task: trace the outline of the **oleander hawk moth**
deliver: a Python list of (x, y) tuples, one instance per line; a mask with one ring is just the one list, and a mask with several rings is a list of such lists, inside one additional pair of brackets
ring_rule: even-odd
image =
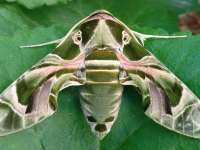
[(95, 12), (89, 16), (77, 23), (63, 38), (53, 41), (36, 45), (24, 46), (25, 47), (35, 47), (58, 43), (53, 52), (49, 54), (27, 71), (6, 89), (0, 94), (0, 134), (1, 136), (13, 133), (30, 127), (54, 114), (57, 108), (57, 99), (59, 91), (71, 86), (80, 86), (80, 101), (84, 115), (94, 134), (100, 139), (107, 135), (116, 119), (120, 108), (121, 98), (124, 86), (128, 85), (134, 86), (141, 95), (146, 115), (161, 125), (176, 132), (195, 138), (200, 138), (200, 104), (199, 100), (188, 88), (185, 84), (181, 81), (171, 72), (152, 54), (144, 48), (144, 40), (150, 38), (177, 38), (186, 36), (158, 36), (142, 34), (130, 29), (123, 23), (107, 11), (101, 10)]

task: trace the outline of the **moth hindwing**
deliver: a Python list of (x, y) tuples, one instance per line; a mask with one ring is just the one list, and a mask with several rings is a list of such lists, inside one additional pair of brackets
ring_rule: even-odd
[(110, 130), (117, 117), (120, 107), (122, 93), (124, 85), (131, 85), (137, 88), (142, 96), (143, 102), (145, 106), (145, 114), (159, 124), (179, 133), (199, 139), (200, 119), (197, 118), (200, 116), (200, 108), (199, 99), (189, 90), (185, 84), (181, 81), (171, 72), (152, 54), (143, 47), (145, 39), (152, 38), (177, 38), (177, 36), (161, 36), (145, 35), (131, 30), (124, 24), (107, 11), (97, 11), (82, 20), (72, 28), (64, 38), (57, 40), (37, 45), (27, 46), (30, 47), (41, 46), (54, 43), (59, 43), (54, 51), (36, 64), (31, 69), (27, 71), (6, 89), (0, 96), (0, 113), (2, 114), (0, 124), (0, 135), (6, 135), (29, 127), (43, 120), (53, 114), (57, 108), (57, 98), (59, 91), (70, 86), (80, 86), (80, 100), (83, 112), (87, 121), (91, 127), (92, 132), (100, 139), (106, 136)]

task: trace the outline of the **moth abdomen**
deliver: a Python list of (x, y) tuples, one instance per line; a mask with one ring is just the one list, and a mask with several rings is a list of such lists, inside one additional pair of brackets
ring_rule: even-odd
[[(122, 91), (123, 91), (123, 87), (119, 84), (105, 85), (107, 84), (89, 84), (81, 86), (80, 95), (80, 99), (83, 111), (86, 118), (91, 127), (92, 131), (96, 134), (99, 139), (103, 138), (110, 131), (111, 127), (116, 119), (120, 108)], [(104, 130), (97, 130), (101, 128), (98, 127), (102, 127), (105, 126)], [(100, 135), (99, 132), (103, 132)]]

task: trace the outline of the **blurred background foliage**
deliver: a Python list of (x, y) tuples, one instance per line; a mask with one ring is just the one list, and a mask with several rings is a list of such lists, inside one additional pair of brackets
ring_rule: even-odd
[[(178, 25), (178, 15), (192, 11), (199, 10), (199, 5), (197, 0), (111, 0), (15, 0), (1, 0), (0, 5), (0, 92), (4, 89), (16, 79), (21, 74), (39, 60), (51, 51), (55, 46), (48, 46), (40, 48), (30, 49), (19, 49), (20, 45), (34, 44), (56, 39), (64, 36), (67, 32), (76, 22), (85, 17), (95, 10), (102, 9), (108, 10), (125, 23), (132, 29), (143, 33), (164, 35), (171, 34), (188, 34), (189, 38), (184, 39), (166, 40), (150, 40), (145, 43), (145, 47), (153, 53), (174, 73), (200, 98), (200, 60), (200, 35), (193, 36), (189, 33), (180, 33)], [(118, 119), (114, 125), (109, 135), (102, 141), (98, 141), (91, 132), (89, 127), (84, 119), (80, 106), (77, 94), (78, 89), (72, 87), (61, 92), (59, 98), (59, 108), (57, 113), (53, 116), (32, 128), (15, 134), (0, 138), (0, 149), (3, 150), (101, 150), (194, 150), (200, 150), (200, 141), (183, 136), (168, 130), (158, 125), (144, 115), (141, 103), (141, 98), (133, 87), (125, 87), (121, 108)]]

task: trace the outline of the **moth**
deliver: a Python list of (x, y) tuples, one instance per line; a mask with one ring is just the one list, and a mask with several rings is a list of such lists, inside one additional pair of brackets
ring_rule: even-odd
[(200, 138), (200, 104), (199, 100), (188, 87), (163, 65), (154, 55), (144, 48), (144, 40), (151, 38), (177, 38), (186, 36), (166, 36), (148, 35), (137, 32), (130, 29), (123, 23), (107, 11), (101, 10), (93, 13), (76, 24), (63, 38), (53, 41), (36, 45), (24, 46), (25, 47), (36, 47), (51, 44), (57, 44), (56, 48), (49, 54), (27, 71), (6, 89), (0, 94), (0, 135), (2, 136), (16, 132), (30, 127), (40, 122), (55, 113), (57, 109), (57, 99), (59, 91), (72, 86), (79, 86), (80, 90), (80, 101), (83, 112), (86, 119), (91, 128), (91, 130), (101, 141), (109, 132), (113, 124), (117, 118), (120, 107), (121, 99), (124, 86), (129, 85), (134, 86), (141, 95), (144, 106), (145, 114), (159, 124), (173, 131), (195, 138)]

